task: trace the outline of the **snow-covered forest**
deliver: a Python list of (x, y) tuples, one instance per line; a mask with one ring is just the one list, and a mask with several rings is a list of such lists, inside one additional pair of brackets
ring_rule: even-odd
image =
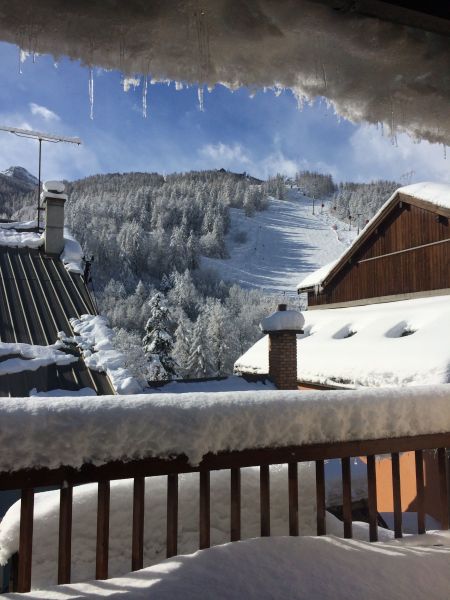
[(336, 214), (341, 220), (348, 221), (349, 217), (355, 223), (357, 219), (362, 224), (373, 216), (384, 203), (400, 185), (393, 181), (380, 180), (375, 182), (365, 183), (359, 183), (347, 182), (339, 184), (333, 200), (334, 207)]
[[(289, 188), (295, 185), (304, 195), (316, 198), (333, 198), (331, 206), (344, 221), (350, 212), (369, 219), (397, 186), (394, 182), (383, 181), (366, 184), (347, 183), (336, 186), (331, 175), (302, 170), (291, 181), (280, 175), (263, 182), (247, 175), (217, 170), (166, 175), (154, 173), (134, 173), (97, 175), (66, 184), (69, 199), (66, 205), (66, 224), (81, 244), (87, 257), (93, 257), (92, 278), (100, 313), (106, 315), (116, 332), (116, 345), (127, 358), (127, 366), (140, 381), (178, 377), (189, 378), (223, 375), (232, 373), (234, 361), (261, 336), (258, 324), (277, 304), (278, 299), (257, 289), (247, 290), (230, 281), (222, 281), (215, 271), (202, 265), (201, 256), (224, 260), (228, 254), (225, 236), (230, 228), (230, 208), (242, 209), (242, 216), (251, 217), (267, 208), (270, 197), (285, 199)], [(3, 202), (3, 218), (26, 220), (34, 217), (36, 197), (35, 192), (18, 180), (16, 188), (12, 189), (11, 177), (2, 175), (0, 183), (8, 192), (8, 202)], [(159, 360), (155, 348), (161, 348), (174, 359), (174, 363)], [(233, 244), (245, 243), (245, 231), (241, 231), (241, 239), (233, 239)]]

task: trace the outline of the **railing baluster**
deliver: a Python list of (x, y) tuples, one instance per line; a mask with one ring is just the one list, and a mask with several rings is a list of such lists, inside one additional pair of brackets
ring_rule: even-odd
[(261, 537), (270, 536), (270, 472), (269, 465), (261, 465), (260, 468), (260, 527)]
[(351, 480), (351, 471), (350, 458), (346, 457), (341, 459), (343, 494), (343, 510), (344, 532), (344, 538), (352, 538), (352, 503)]
[(58, 584), (70, 583), (71, 573), (71, 553), (72, 531), (72, 511), (73, 489), (67, 482), (63, 482), (60, 491), (59, 535), (58, 562)]
[(31, 587), (32, 550), (33, 532), (34, 493), (33, 488), (24, 488), (21, 492), (20, 532), (19, 537), (19, 554), (18, 575), (17, 592), (29, 592)]
[(424, 480), (423, 457), (423, 450), (415, 450), (415, 457), (416, 482), (417, 504), (417, 525), (419, 534), (425, 533), (425, 493)]
[(145, 477), (134, 478), (133, 491), (133, 509), (132, 532), (132, 564), (131, 566), (132, 572), (143, 568), (144, 529), (145, 494)]
[(371, 542), (378, 541), (377, 516), (377, 496), (376, 475), (375, 456), (370, 454), (367, 458), (367, 467), (368, 489), (368, 500), (369, 522), (369, 538)]
[(178, 550), (177, 546), (178, 530), (178, 474), (169, 474), (167, 482), (167, 530), (166, 553), (168, 558), (176, 555)]
[(449, 529), (449, 496), (448, 492), (447, 469), (447, 465), (446, 448), (439, 448), (437, 452), (438, 456), (439, 484), (441, 509), (441, 529)]
[(317, 524), (317, 536), (326, 535), (326, 511), (325, 488), (325, 477), (324, 460), (315, 460), (316, 476), (316, 502)]
[(237, 541), (241, 539), (241, 472), (239, 468), (231, 468), (230, 503), (230, 541)]
[(399, 453), (391, 453), (392, 475), (393, 498), (394, 514), (394, 533), (396, 538), (402, 538), (402, 515), (401, 492), (401, 483), (400, 468)]
[(199, 520), (199, 545), (200, 549), (209, 548), (210, 546), (210, 472), (206, 470), (201, 470), (199, 474), (200, 476), (200, 497)]
[(298, 536), (299, 534), (298, 502), (298, 462), (290, 462), (288, 465), (288, 484), (289, 506), (289, 536)]
[(109, 540), (109, 526), (110, 504), (110, 482), (103, 480), (98, 483), (98, 496), (97, 519), (97, 534), (96, 557), (96, 579), (108, 579), (108, 562)]

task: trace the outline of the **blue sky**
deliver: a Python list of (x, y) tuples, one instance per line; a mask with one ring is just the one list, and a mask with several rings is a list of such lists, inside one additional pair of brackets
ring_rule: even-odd
[[(397, 147), (374, 126), (353, 124), (336, 116), (321, 98), (299, 110), (292, 94), (288, 90), (277, 96), (271, 91), (259, 91), (252, 97), (247, 89), (232, 92), (221, 86), (204, 95), (204, 112), (200, 111), (196, 86), (176, 92), (174, 84), (148, 85), (148, 117), (142, 117), (142, 85), (124, 92), (120, 72), (94, 71), (94, 120), (90, 119), (88, 88), (89, 70), (77, 62), (62, 58), (55, 69), (53, 58), (48, 56), (27, 57), (19, 74), (19, 52), (17, 47), (2, 43), (0, 47), (0, 124), (31, 128), (51, 133), (81, 137), (84, 143), (80, 148), (62, 144), (45, 144), (43, 161), (43, 178), (63, 178), (74, 179), (100, 172), (149, 171), (168, 172), (222, 167), (263, 177), (280, 172), (291, 175), (297, 170), (312, 169), (331, 173), (336, 180), (367, 181), (378, 178), (389, 178), (402, 182), (425, 180), (450, 181), (450, 160), (445, 159), (443, 147), (424, 142), (416, 143), (405, 134), (399, 135)], [(37, 150), (35, 142), (0, 132), (0, 171), (12, 165), (22, 165), (36, 174)]]

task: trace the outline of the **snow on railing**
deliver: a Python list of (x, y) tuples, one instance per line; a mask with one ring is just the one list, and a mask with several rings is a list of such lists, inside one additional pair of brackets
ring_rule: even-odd
[(149, 456), (163, 458), (184, 454), (191, 465), (198, 465), (205, 454), (232, 450), (374, 439), (450, 432), (450, 385), (443, 384), (434, 386), (415, 386), (400, 388), (377, 388), (360, 390), (296, 391), (264, 391), (102, 396), (92, 403), (92, 397), (74, 398), (0, 399), (0, 472), (37, 467), (56, 468), (63, 465), (79, 468), (86, 463), (100, 465), (115, 460), (141, 459)]
[[(132, 492), (131, 568), (136, 571), (144, 565), (144, 531), (146, 484), (151, 492), (161, 486), (161, 474), (166, 476), (165, 548), (168, 558), (178, 553), (180, 515), (186, 498), (181, 494), (179, 511), (179, 485), (188, 479), (197, 476), (196, 497), (189, 499), (188, 513), (198, 512), (198, 548), (207, 548), (212, 544), (211, 472), (229, 473), (229, 540), (236, 541), (242, 538), (242, 512), (241, 473), (248, 467), (257, 467), (259, 482), (260, 536), (274, 535), (275, 526), (271, 530), (271, 488), (279, 504), (280, 485), (269, 465), (286, 465), (287, 522), (289, 535), (299, 535), (304, 505), (299, 506), (299, 463), (312, 463), (315, 473), (314, 482), (316, 533), (323, 536), (328, 530), (325, 485), (325, 462), (329, 459), (341, 459), (344, 537), (353, 537), (351, 458), (364, 457), (367, 466), (368, 516), (370, 541), (378, 540), (377, 508), (376, 455), (392, 454), (395, 536), (402, 536), (402, 512), (399, 458), (402, 452), (415, 451), (418, 532), (425, 533), (425, 503), (428, 481), (424, 475), (424, 451), (436, 450), (441, 528), (449, 528), (446, 448), (450, 448), (450, 386), (441, 385), (432, 387), (357, 391), (293, 392), (253, 392), (122, 397), (56, 399), (12, 399), (0, 401), (0, 490), (21, 489), (20, 518), (10, 531), (12, 517), (6, 517), (0, 528), (1, 536), (12, 548), (0, 548), (2, 562), (18, 548), (17, 570), (13, 578), (15, 591), (27, 592), (32, 582), (33, 521), (43, 518), (46, 529), (52, 529), (55, 518), (46, 518), (43, 504), (54, 492), (38, 497), (38, 510), (34, 512), (35, 488), (59, 485), (57, 567), (49, 554), (39, 568), (56, 569), (59, 583), (71, 582), (72, 549), (80, 545), (72, 542), (72, 510), (79, 502), (92, 513), (92, 486), (73, 487), (78, 484), (97, 483), (95, 573), (97, 580), (109, 577), (110, 516), (113, 522), (121, 508), (111, 500), (111, 480), (125, 480), (120, 483)], [(305, 483), (300, 469), (300, 491)]]

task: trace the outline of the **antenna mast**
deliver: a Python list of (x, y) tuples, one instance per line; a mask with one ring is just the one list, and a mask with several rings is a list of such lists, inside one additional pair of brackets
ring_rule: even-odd
[(39, 144), (38, 161), (38, 182), (37, 205), (37, 223), (38, 231), (40, 228), (40, 214), (41, 208), (40, 204), (41, 182), (41, 169), (42, 147), (42, 141), (46, 142), (57, 143), (61, 142), (74, 144), (79, 146), (83, 143), (79, 137), (69, 137), (53, 135), (32, 130), (3, 126), (0, 125), (0, 131), (4, 131), (15, 134), (20, 137), (25, 137), (38, 140)]

